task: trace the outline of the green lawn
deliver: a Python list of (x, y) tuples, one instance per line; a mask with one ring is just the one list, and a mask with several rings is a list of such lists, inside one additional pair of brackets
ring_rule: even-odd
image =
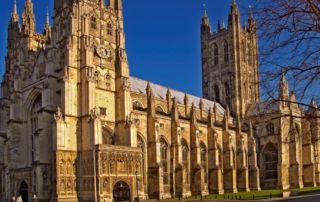
[[(205, 196), (202, 197), (203, 200), (210, 199), (224, 199), (243, 200), (255, 200), (273, 198), (278, 197), (282, 197), (283, 191), (284, 190), (262, 190), (262, 191), (242, 192), (241, 192), (234, 194), (230, 193), (222, 194), (220, 195), (216, 194)], [(305, 187), (307, 188), (299, 189), (292, 189), (291, 192), (295, 195), (303, 195), (318, 192), (320, 192), (320, 187)], [(202, 198), (199, 196), (193, 196), (187, 199), (196, 199), (200, 200)]]
[(295, 189), (291, 190), (294, 194), (301, 195), (309, 194), (311, 193), (320, 192), (320, 187), (308, 187), (300, 189)]

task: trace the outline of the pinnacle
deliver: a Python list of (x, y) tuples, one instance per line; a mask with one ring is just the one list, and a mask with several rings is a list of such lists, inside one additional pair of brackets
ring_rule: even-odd
[(12, 15), (11, 13), (11, 18), (12, 22), (18, 22), (19, 16), (18, 18), (17, 7), (16, 0), (14, 0), (14, 5)]
[(204, 12), (204, 13), (203, 17), (207, 17), (208, 15), (207, 16), (207, 11), (206, 4), (203, 4)]

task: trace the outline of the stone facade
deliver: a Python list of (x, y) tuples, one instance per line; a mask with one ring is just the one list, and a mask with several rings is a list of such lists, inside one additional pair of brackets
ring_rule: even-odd
[[(43, 34), (36, 33), (32, 0), (26, 0), (21, 25), (15, 5), (8, 28), (8, 48), (5, 74), (1, 85), (2, 93), (0, 101), (0, 155), (0, 172), (1, 191), (8, 198), (21, 193), (25, 201), (30, 201), (33, 195), (37, 195), (39, 201), (127, 201), (136, 198), (166, 198), (215, 193), (260, 190), (260, 175), (263, 180), (267, 174), (275, 175), (274, 171), (266, 172), (263, 153), (268, 150), (272, 160), (277, 157), (277, 166), (282, 169), (268, 186), (277, 186), (287, 188), (287, 185), (298, 186), (319, 184), (320, 176), (318, 158), (320, 150), (318, 120), (312, 119), (304, 121), (286, 117), (277, 120), (285, 139), (262, 136), (268, 116), (259, 116), (259, 87), (253, 84), (246, 86), (242, 89), (241, 85), (246, 79), (254, 78), (252, 82), (258, 80), (258, 65), (256, 57), (247, 67), (248, 71), (237, 74), (242, 68), (239, 54), (240, 50), (238, 44), (242, 40), (249, 44), (256, 52), (250, 55), (257, 54), (257, 38), (254, 29), (254, 20), (250, 18), (250, 31), (242, 30), (239, 26), (239, 13), (236, 6), (233, 2), (228, 29), (220, 28), (218, 33), (211, 34), (208, 16), (203, 16), (202, 34), (204, 81), (204, 98), (200, 98), (135, 78), (130, 76), (125, 46), (125, 37), (123, 26), (122, 0), (110, 0), (108, 5), (96, 0), (54, 0), (55, 12), (53, 26), (50, 26), (48, 15)], [(231, 73), (221, 71), (220, 75), (223, 79), (217, 85), (221, 86), (229, 81), (229, 96), (218, 99), (212, 92), (210, 80), (216, 78), (207, 75), (216, 72), (211, 66), (209, 56), (212, 44), (206, 41), (212, 34), (213, 38), (227, 36), (228, 50), (220, 61), (226, 60), (220, 68), (226, 67)], [(296, 106), (286, 105), (282, 103), (279, 107), (279, 113), (290, 111), (295, 114), (304, 113)], [(222, 41), (217, 39), (215, 43), (220, 46)], [(311, 114), (319, 113), (315, 110), (307, 112)], [(237, 30), (237, 37), (231, 34)], [(290, 155), (286, 152), (290, 147)]]
[(237, 6), (236, 1), (233, 1), (230, 10), (227, 27), (218, 23), (217, 31), (213, 32), (206, 11), (202, 19), (201, 32), (203, 89), (203, 94), (205, 98), (219, 102), (224, 108), (229, 108), (233, 116), (242, 123), (242, 128), (245, 130), (249, 128), (253, 137), (256, 142), (257, 147), (252, 149), (257, 155), (258, 165), (260, 169), (261, 188), (280, 188), (285, 189), (319, 185), (319, 120), (318, 116), (319, 112), (317, 104), (313, 101), (310, 105), (312, 109), (305, 111), (298, 106), (294, 93), (289, 93), (289, 87), (285, 77), (285, 71), (283, 74), (279, 84), (279, 97), (271, 101), (260, 102), (258, 52), (258, 43), (256, 25), (252, 11), (249, 12), (249, 18), (247, 24), (242, 27), (240, 23), (240, 13)]

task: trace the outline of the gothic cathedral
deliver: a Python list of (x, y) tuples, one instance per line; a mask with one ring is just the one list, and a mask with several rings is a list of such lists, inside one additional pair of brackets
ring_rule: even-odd
[[(8, 27), (8, 49), (5, 61), (5, 72), (1, 86), (0, 109), (0, 190), (8, 199), (21, 194), (23, 201), (29, 201), (36, 196), (39, 201), (71, 202), (76, 201), (132, 201), (137, 198), (144, 199), (164, 199), (176, 197), (187, 197), (193, 195), (256, 190), (263, 188), (287, 188), (320, 185), (320, 119), (300, 119), (282, 115), (320, 114), (317, 110), (303, 111), (297, 105), (280, 102), (260, 102), (257, 33), (254, 19), (251, 15), (246, 26), (241, 27), (239, 11), (236, 2), (232, 3), (227, 27), (219, 25), (216, 32), (212, 32), (207, 13), (202, 17), (201, 34), (203, 85), (203, 99), (136, 78), (131, 77), (126, 52), (122, 0), (109, 0), (107, 6), (103, 0), (54, 0), (54, 21), (51, 27), (48, 16), (42, 33), (36, 33), (32, 0), (26, 0), (21, 22), (15, 4)], [(279, 96), (295, 101), (295, 95), (291, 93), (284, 75), (279, 85)]]

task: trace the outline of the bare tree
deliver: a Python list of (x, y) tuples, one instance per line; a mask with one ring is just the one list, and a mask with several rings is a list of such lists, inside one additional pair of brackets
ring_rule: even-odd
[[(256, 0), (253, 9), (258, 28), (260, 45), (260, 56), (262, 84), (262, 90), (266, 96), (266, 98), (275, 100), (279, 98), (275, 89), (278, 84), (282, 74), (284, 72), (290, 84), (290, 89), (295, 92), (297, 99), (297, 105), (308, 107), (316, 107), (309, 104), (312, 98), (316, 99), (319, 104), (320, 98), (320, 0)], [(290, 100), (284, 100), (290, 102)]]

